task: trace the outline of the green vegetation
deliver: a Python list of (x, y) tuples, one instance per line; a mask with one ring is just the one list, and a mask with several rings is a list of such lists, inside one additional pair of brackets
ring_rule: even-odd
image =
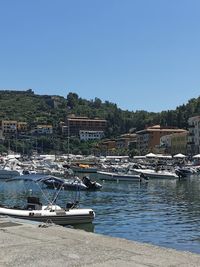
[[(11, 120), (24, 121), (28, 123), (29, 129), (31, 129), (38, 124), (52, 124), (54, 128), (54, 133), (52, 137), (44, 136), (36, 138), (18, 139), (6, 140), (4, 142), (0, 147), (0, 152), (7, 150), (8, 147), (16, 151), (28, 154), (35, 150), (46, 152), (59, 151), (67, 153), (68, 151), (68, 143), (67, 138), (60, 135), (59, 123), (65, 121), (68, 114), (74, 114), (77, 116), (86, 116), (90, 118), (98, 118), (105, 119), (108, 121), (106, 133), (106, 138), (114, 138), (124, 133), (140, 130), (148, 126), (155, 124), (159, 124), (162, 126), (172, 126), (187, 129), (187, 122), (189, 117), (193, 116), (200, 115), (200, 96), (196, 99), (192, 99), (186, 104), (180, 106), (173, 110), (163, 111), (159, 113), (149, 112), (142, 110), (133, 111), (123, 110), (117, 107), (117, 105), (108, 101), (102, 102), (98, 97), (93, 100), (86, 100), (79, 97), (76, 93), (66, 92), (66, 97), (43, 95), (37, 95), (30, 89), (26, 91), (16, 91), (0, 90), (0, 120)], [(96, 142), (82, 142), (77, 139), (70, 139), (69, 147), (70, 149), (70, 153), (81, 153), (88, 154), (96, 149)], [(133, 110), (134, 108), (134, 98), (133, 100)]]

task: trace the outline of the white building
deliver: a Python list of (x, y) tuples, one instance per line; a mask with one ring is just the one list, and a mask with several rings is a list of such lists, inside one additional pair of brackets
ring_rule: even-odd
[(165, 135), (161, 137), (160, 140), (160, 147), (171, 148), (171, 143), (172, 135)]
[(194, 117), (190, 117), (188, 120), (188, 128), (189, 132), (188, 141), (188, 153), (193, 154), (195, 154), (200, 153), (200, 116), (196, 116)]
[(103, 138), (104, 136), (104, 132), (102, 131), (94, 131), (80, 130), (79, 132), (80, 140), (86, 141), (91, 140), (99, 140)]
[(52, 125), (37, 125), (36, 132), (39, 134), (46, 134), (44, 135), (48, 134), (52, 134), (53, 133), (53, 129)]

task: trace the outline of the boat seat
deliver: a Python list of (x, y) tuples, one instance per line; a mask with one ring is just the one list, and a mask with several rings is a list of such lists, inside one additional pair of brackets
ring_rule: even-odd
[(34, 210), (38, 210), (42, 209), (42, 203), (40, 203), (40, 201), (38, 197), (28, 197), (27, 200), (27, 209)]
[(75, 201), (77, 202), (69, 202), (66, 204), (66, 208), (67, 210), (73, 208), (77, 207), (79, 203), (79, 201)]

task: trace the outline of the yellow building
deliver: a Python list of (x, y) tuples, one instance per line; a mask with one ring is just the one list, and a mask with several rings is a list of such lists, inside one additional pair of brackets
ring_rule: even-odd
[(154, 125), (143, 130), (136, 132), (137, 136), (137, 143), (138, 149), (142, 155), (148, 152), (155, 152), (156, 150), (160, 145), (160, 138), (163, 136), (172, 134), (177, 133), (183, 133), (187, 131), (183, 129), (182, 129), (166, 127), (162, 127), (159, 125)]
[(20, 132), (27, 132), (28, 127), (26, 122), (18, 122), (17, 125), (17, 131)]
[(180, 153), (185, 154), (187, 153), (187, 143), (188, 135), (188, 131), (186, 131), (182, 133), (175, 133), (171, 135), (171, 154), (176, 154)]

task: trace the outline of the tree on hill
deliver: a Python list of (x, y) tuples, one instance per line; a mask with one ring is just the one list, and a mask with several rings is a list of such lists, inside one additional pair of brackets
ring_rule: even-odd
[[(0, 120), (14, 120), (27, 122), (30, 127), (34, 127), (40, 123), (52, 124), (55, 130), (55, 138), (58, 138), (59, 131), (58, 130), (60, 121), (66, 121), (66, 116), (71, 113), (75, 114), (77, 116), (86, 116), (90, 118), (99, 118), (107, 120), (107, 124), (106, 137), (109, 138), (116, 137), (133, 129), (136, 131), (155, 124), (159, 124), (162, 126), (172, 126), (187, 129), (188, 121), (189, 117), (200, 115), (200, 97), (190, 99), (187, 103), (177, 107), (175, 110), (169, 110), (156, 113), (143, 110), (130, 111), (121, 109), (114, 103), (107, 101), (103, 102), (98, 97), (93, 100), (87, 100), (80, 97), (75, 92), (69, 92), (66, 98), (60, 96), (38, 95), (36, 94), (31, 90), (24, 91), (0, 90)], [(48, 150), (53, 149), (48, 140), (43, 140)], [(75, 142), (75, 146), (79, 149), (86, 149), (82, 145)], [(62, 139), (63, 145), (60, 147), (65, 147)]]

